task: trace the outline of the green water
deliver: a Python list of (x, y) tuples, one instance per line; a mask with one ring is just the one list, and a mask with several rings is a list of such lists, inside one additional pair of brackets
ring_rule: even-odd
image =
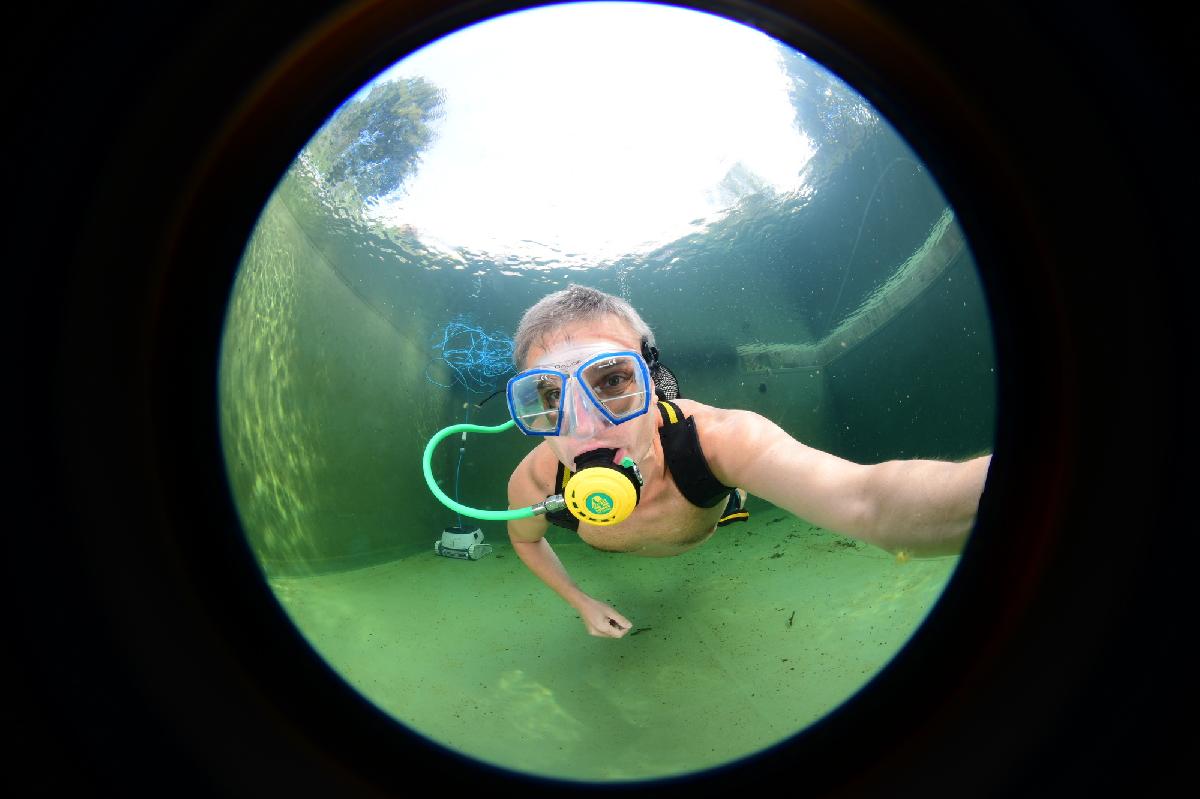
[(270, 583), (300, 630), (351, 685), (405, 725), (457, 751), (512, 770), (574, 780), (631, 780), (688, 773), (738, 759), (792, 736), (851, 696), (891, 658), (933, 606), (956, 562), (956, 558), (898, 561), (885, 553), (826, 532), (751, 500), (752, 521), (723, 528), (706, 545), (671, 559), (639, 558), (600, 552), (560, 534), (550, 533), (556, 550), (581, 588), (620, 609), (640, 632), (622, 639), (590, 638), (573, 610), (530, 575), (499, 532), (487, 535), (496, 552), (477, 562), (450, 560), (427, 553), (368, 568), (313, 577), (273, 579)]

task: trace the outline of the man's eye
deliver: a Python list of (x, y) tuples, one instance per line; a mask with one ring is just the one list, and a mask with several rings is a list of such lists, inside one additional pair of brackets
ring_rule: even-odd
[(614, 372), (602, 377), (593, 387), (594, 391), (610, 395), (624, 388), (630, 381), (630, 376), (624, 373), (618, 372)]

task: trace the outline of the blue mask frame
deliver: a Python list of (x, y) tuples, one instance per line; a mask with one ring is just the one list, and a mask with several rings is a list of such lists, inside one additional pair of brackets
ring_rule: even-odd
[[(544, 368), (529, 369), (519, 373), (508, 381), (506, 395), (510, 415), (523, 434), (533, 436), (559, 436), (565, 413), (560, 410), (567, 407), (567, 395), (573, 377), (575, 385), (581, 387), (583, 394), (605, 419), (615, 425), (623, 424), (648, 412), (652, 393), (648, 367), (640, 354), (629, 349), (598, 353), (584, 361), (569, 374), (559, 370)], [(590, 366), (598, 361), (617, 356), (630, 357), (637, 366), (642, 388), (643, 402), (640, 409), (619, 418), (610, 413), (601, 400), (597, 398), (582, 378), (583, 372)], [(542, 374), (559, 376), (562, 386), (562, 398), (554, 430), (533, 430), (525, 425), (516, 411), (514, 399), (514, 388), (524, 379)]]

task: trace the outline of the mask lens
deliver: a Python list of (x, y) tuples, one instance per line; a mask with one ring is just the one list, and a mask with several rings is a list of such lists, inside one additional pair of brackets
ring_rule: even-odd
[(554, 372), (536, 372), (519, 375), (510, 381), (509, 394), (512, 416), (525, 431), (533, 433), (545, 433), (557, 431), (559, 423), (559, 415), (563, 391), (564, 375)]
[(644, 412), (647, 408), (648, 388), (645, 376), (645, 369), (638, 358), (630, 354), (605, 355), (587, 364), (583, 369), (580, 376), (582, 384), (596, 402), (614, 422), (620, 422)]

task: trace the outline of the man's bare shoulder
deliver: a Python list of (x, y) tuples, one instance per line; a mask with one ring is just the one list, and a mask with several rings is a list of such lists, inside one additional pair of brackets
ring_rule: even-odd
[(731, 485), (738, 481), (749, 463), (768, 447), (782, 441), (788, 441), (802, 447), (784, 431), (759, 414), (750, 410), (721, 408), (683, 399), (675, 401), (686, 415), (694, 417), (701, 447), (710, 468), (718, 478)]
[(695, 418), (697, 429), (703, 437), (707, 433), (715, 438), (741, 426), (757, 415), (747, 411), (720, 408), (695, 401), (681, 398), (672, 401), (684, 412), (685, 416), (690, 416)]
[(514, 470), (509, 481), (511, 499), (515, 488), (522, 499), (526, 496), (536, 497), (527, 504), (538, 501), (553, 492), (558, 460), (546, 442), (542, 441), (527, 453)]
[[(510, 508), (527, 507), (541, 501), (552, 493), (557, 460), (546, 443), (542, 442), (526, 454), (511, 474), (508, 485), (508, 500)], [(542, 515), (528, 518), (509, 520), (507, 526), (510, 539), (516, 542), (534, 543), (543, 537), (547, 528), (547, 521)]]
[(715, 421), (728, 412), (724, 409), (702, 403), (694, 400), (680, 398), (671, 401), (675, 404), (682, 410), (685, 416), (692, 416), (696, 418), (698, 424), (703, 421)]

